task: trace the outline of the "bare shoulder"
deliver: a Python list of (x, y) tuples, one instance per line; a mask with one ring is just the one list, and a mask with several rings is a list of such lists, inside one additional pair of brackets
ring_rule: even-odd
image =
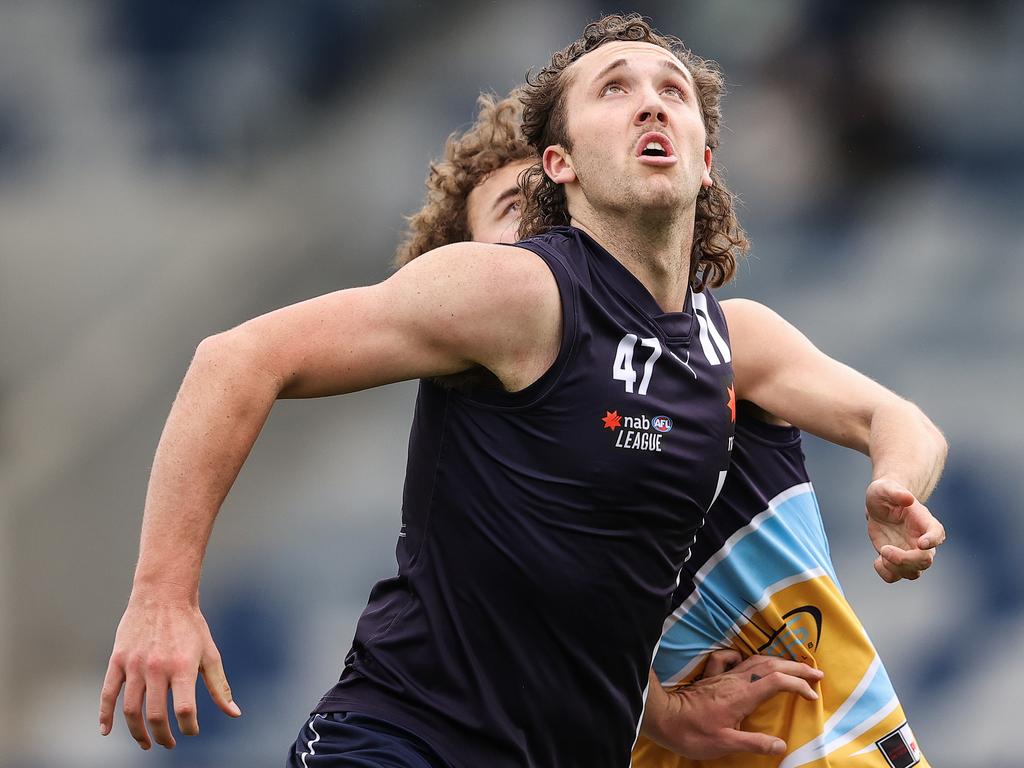
[(795, 374), (807, 371), (809, 366), (820, 354), (811, 342), (794, 326), (769, 307), (753, 300), (736, 298), (723, 301), (721, 305), (727, 321), (733, 353), (733, 363), (738, 396), (741, 391), (744, 397), (771, 411), (771, 407), (761, 400), (765, 396), (761, 389), (772, 384), (780, 373)]
[(386, 282), (395, 307), (404, 307), (410, 323), (429, 324), (438, 343), (451, 344), (468, 359), (489, 369), (511, 390), (526, 386), (550, 365), (557, 353), (561, 327), (561, 303), (557, 284), (550, 270), (540, 257), (525, 249), (509, 246), (467, 242), (449, 245), (424, 254), (400, 269)]
[(742, 350), (762, 350), (766, 353), (770, 352), (771, 347), (766, 347), (767, 344), (799, 343), (806, 340), (798, 329), (771, 308), (759, 302), (743, 298), (731, 298), (720, 303), (728, 325), (732, 345)]
[(777, 313), (762, 303), (747, 298), (731, 298), (721, 301), (720, 305), (731, 330), (733, 323), (744, 324), (767, 320), (778, 320), (782, 319)]
[(528, 250), (512, 246), (466, 242), (447, 245), (424, 254), (403, 267), (390, 280), (402, 283), (417, 281), (422, 291), (439, 290), (446, 294), (453, 291), (473, 297), (487, 297), (498, 303), (528, 300), (541, 300), (552, 293), (557, 299), (557, 286), (548, 268), (540, 258)]

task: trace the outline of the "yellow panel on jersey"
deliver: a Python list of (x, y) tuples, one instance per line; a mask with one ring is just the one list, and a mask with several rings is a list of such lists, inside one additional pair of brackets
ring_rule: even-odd
[(927, 765), (913, 737), (891, 683), (868, 636), (836, 583), (813, 491), (809, 483), (790, 488), (733, 535), (694, 575), (694, 589), (670, 617), (653, 668), (669, 689), (698, 679), (708, 650), (734, 648), (745, 657), (759, 653), (793, 659), (825, 670), (818, 701), (808, 701), (794, 694), (783, 693), (766, 702), (743, 723), (743, 729), (774, 734), (786, 740), (789, 752), (783, 758), (740, 754), (714, 760), (696, 761), (677, 756), (640, 737), (633, 753), (633, 768), (757, 768), (780, 767), (905, 768)]

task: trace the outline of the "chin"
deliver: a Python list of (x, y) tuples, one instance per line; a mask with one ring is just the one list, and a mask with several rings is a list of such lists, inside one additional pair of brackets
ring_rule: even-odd
[(667, 183), (663, 184), (649, 185), (640, 196), (642, 206), (652, 212), (663, 210), (668, 211), (678, 210), (684, 204), (684, 196), (681, 190), (674, 186)]

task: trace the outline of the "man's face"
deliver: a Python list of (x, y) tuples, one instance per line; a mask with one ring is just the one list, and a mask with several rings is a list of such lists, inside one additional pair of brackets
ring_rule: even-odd
[(705, 146), (706, 134), (692, 77), (675, 55), (659, 46), (643, 42), (617, 41), (602, 46), (580, 58), (564, 74), (570, 78), (566, 93), (567, 132), (574, 149), (548, 149), (545, 153), (545, 170), (558, 181), (551, 171), (559, 167), (558, 158), (562, 157), (570, 205), (582, 195), (594, 210), (609, 209), (622, 212), (639, 207), (647, 209), (686, 209), (693, 205), (701, 186), (710, 186), (711, 151)]
[(517, 232), (521, 211), (521, 198), (517, 180), (521, 173), (533, 164), (533, 159), (511, 163), (491, 173), (469, 193), (467, 200), (467, 223), (473, 241), (489, 243), (513, 243), (517, 241)]

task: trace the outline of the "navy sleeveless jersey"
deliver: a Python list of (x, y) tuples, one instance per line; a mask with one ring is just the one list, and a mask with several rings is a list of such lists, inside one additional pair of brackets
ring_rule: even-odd
[(557, 360), (539, 380), (517, 394), (479, 388), (466, 393), (421, 381), (411, 436), (396, 577), (377, 583), (361, 618), (340, 681), (324, 696), (316, 712), (356, 711), (389, 721), (419, 735), (454, 767), (471, 768), (584, 766), (618, 768), (628, 765), (641, 716), (651, 661), (682, 565), (705, 513), (723, 483), (735, 410), (726, 326), (717, 303), (710, 294), (689, 292), (682, 312), (663, 313), (641, 282), (593, 240), (574, 228), (560, 228), (518, 244), (542, 258), (554, 275), (561, 296), (563, 331)]

